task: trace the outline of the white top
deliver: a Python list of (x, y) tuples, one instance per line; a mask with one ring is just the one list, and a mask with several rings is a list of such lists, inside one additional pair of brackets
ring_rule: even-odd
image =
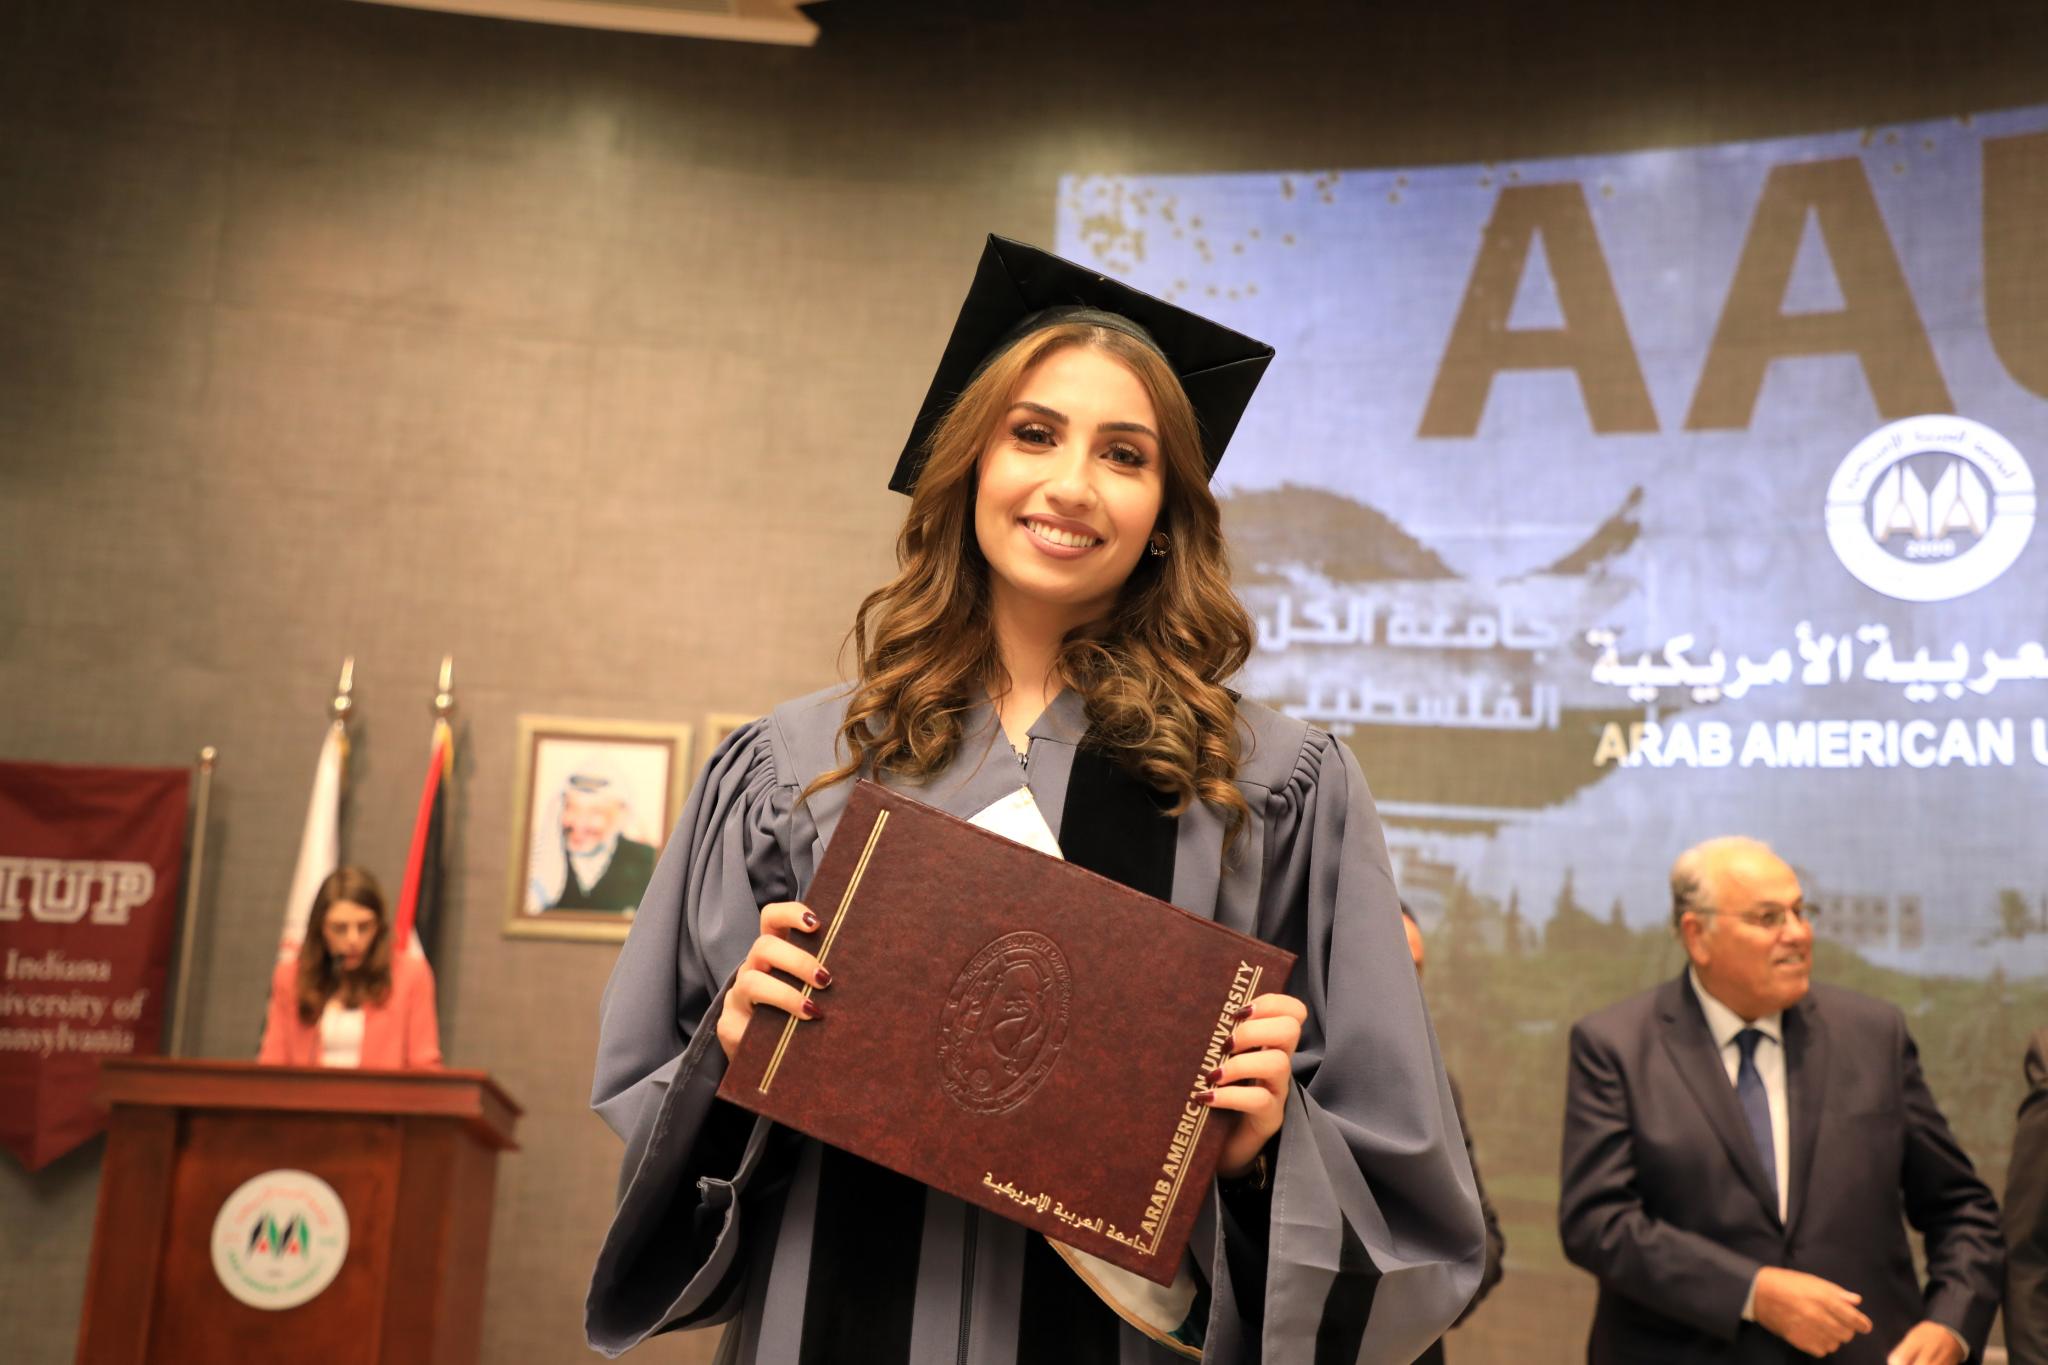
[(329, 997), (319, 1022), (320, 1044), (320, 1065), (327, 1067), (355, 1068), (360, 1066), (366, 1012), (360, 1007), (350, 1008), (342, 1006), (338, 997)]

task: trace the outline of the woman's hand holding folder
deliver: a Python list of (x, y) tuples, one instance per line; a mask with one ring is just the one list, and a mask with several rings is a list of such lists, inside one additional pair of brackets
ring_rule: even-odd
[[(810, 993), (829, 986), (832, 977), (815, 956), (790, 941), (788, 935), (794, 931), (815, 932), (820, 925), (816, 915), (800, 902), (777, 902), (763, 908), (760, 919), (761, 931), (727, 991), (717, 1025), (717, 1039), (729, 1063), (756, 1008), (764, 1006), (804, 1019), (822, 1018), (822, 1010)], [(774, 974), (777, 970), (808, 986), (793, 985)]]

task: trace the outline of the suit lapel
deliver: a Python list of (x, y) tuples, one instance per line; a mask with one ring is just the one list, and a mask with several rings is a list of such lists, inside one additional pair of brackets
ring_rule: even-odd
[(1823, 1109), (1828, 1071), (1828, 1031), (1810, 996), (1783, 1014), (1791, 1165), (1788, 1190), (1789, 1226), (1795, 1226), (1805, 1209)]
[(1663, 1043), (1675, 1066), (1735, 1166), (1774, 1225), (1778, 1223), (1777, 1192), (1766, 1183), (1762, 1162), (1704, 1015), (1685, 975), (1660, 989), (1658, 1005), (1663, 1025)]

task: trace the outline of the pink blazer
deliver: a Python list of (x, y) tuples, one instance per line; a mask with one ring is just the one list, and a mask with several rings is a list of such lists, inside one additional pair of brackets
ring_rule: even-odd
[[(360, 1065), (372, 1069), (436, 1069), (442, 1065), (432, 971), (423, 957), (401, 955), (392, 962), (392, 990), (385, 1004), (366, 1003)], [(319, 1025), (300, 1022), (296, 997), (296, 958), (280, 962), (274, 971), (268, 1015), (258, 1059), (263, 1064), (320, 1066)]]

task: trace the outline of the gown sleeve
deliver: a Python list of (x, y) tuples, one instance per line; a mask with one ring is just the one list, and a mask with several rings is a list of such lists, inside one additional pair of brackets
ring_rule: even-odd
[(1445, 1331), (1478, 1290), (1485, 1247), (1479, 1200), (1454, 1103), (1406, 944), (1379, 820), (1358, 764), (1348, 748), (1311, 729), (1289, 780), (1272, 792), (1266, 813), (1260, 921), (1262, 935), (1300, 952), (1291, 988), (1308, 1010), (1274, 1162), (1262, 1303), (1239, 1305), (1230, 1286), (1220, 1287), (1210, 1344), (1240, 1333), (1258, 1338), (1217, 1353), (1219, 1358), (1272, 1361), (1411, 1361)]
[(769, 1125), (714, 1097), (727, 1063), (714, 1033), (726, 985), (757, 936), (760, 907), (798, 894), (788, 852), (797, 835), (797, 787), (780, 780), (766, 720), (735, 730), (712, 756), (666, 846), (603, 995), (592, 1107), (626, 1142), (617, 1207), (599, 1254), (586, 1306), (586, 1334), (592, 1347), (612, 1357), (656, 1332), (720, 1322), (737, 1310), (742, 1263), (736, 1254)]

